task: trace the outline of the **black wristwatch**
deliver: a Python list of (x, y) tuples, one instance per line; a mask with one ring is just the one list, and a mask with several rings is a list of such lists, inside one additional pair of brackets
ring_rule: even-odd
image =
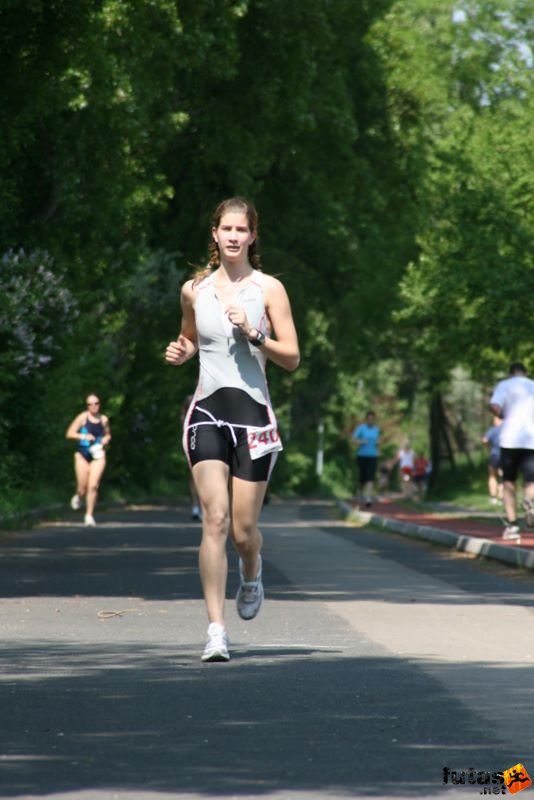
[(256, 347), (260, 347), (264, 344), (266, 337), (261, 331), (257, 330), (256, 331), (256, 336), (253, 338), (248, 340), (252, 345)]

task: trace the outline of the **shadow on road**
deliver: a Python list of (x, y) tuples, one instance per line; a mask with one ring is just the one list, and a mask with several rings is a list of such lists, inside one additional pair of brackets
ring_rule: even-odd
[[(262, 520), (266, 546), (264, 558), (270, 599), (299, 601), (312, 600), (379, 600), (394, 603), (421, 601), (428, 603), (451, 604), (487, 601), (530, 607), (534, 606), (534, 574), (524, 575), (521, 581), (512, 580), (492, 565), (464, 557), (460, 568), (448, 549), (385, 532), (335, 523), (335, 504), (325, 501), (271, 505), (265, 509)], [(190, 522), (186, 509), (178, 507), (135, 507), (107, 513), (96, 529), (86, 528), (69, 520), (44, 525), (39, 529), (12, 534), (2, 542), (0, 565), (0, 598), (120, 596), (157, 600), (199, 599), (198, 556), (200, 524)], [(435, 583), (416, 598), (408, 596), (403, 589), (385, 589), (375, 560), (360, 563), (357, 558), (336, 565), (335, 571), (325, 570), (322, 563), (308, 566), (308, 583), (294, 586), (269, 560), (269, 531), (295, 525), (294, 514), (295, 505), (299, 509), (296, 524), (309, 525), (380, 557), (441, 580), (444, 586), (443, 592), (436, 591)], [(229, 543), (229, 597), (234, 595), (237, 584), (235, 552)], [(298, 547), (307, 547), (304, 528)], [(469, 599), (465, 593), (476, 595)]]
[[(2, 744), (0, 796), (42, 795), (87, 789), (203, 793), (217, 795), (265, 794), (272, 791), (335, 791), (352, 796), (437, 796), (443, 788), (442, 767), (495, 771), (513, 766), (522, 754), (495, 747), (494, 728), (449, 695), (440, 682), (428, 676), (418, 663), (386, 658), (338, 658), (301, 648), (272, 650), (266, 664), (265, 653), (245, 648), (227, 665), (200, 665), (197, 654), (156, 647), (60, 645), (47, 642), (15, 645), (5, 641), (2, 652), (1, 708), (4, 720), (9, 719), (9, 739)], [(456, 725), (442, 726), (454, 706)], [(484, 681), (484, 665), (473, 665), (479, 681)], [(495, 707), (495, 725), (499, 725), (499, 708)]]
[[(239, 796), (293, 791), (382, 797), (435, 796), (443, 791), (442, 768), (494, 771), (508, 768), (526, 757), (499, 740), (499, 726), (505, 719), (508, 730), (526, 713), (534, 675), (529, 665), (513, 674), (507, 664), (459, 664), (452, 652), (450, 662), (436, 664), (407, 658), (362, 654), (353, 657), (353, 632), (342, 650), (303, 646), (233, 644), (231, 664), (200, 664), (196, 647), (180, 647), (167, 624), (156, 643), (132, 627), (136, 641), (118, 641), (108, 627), (108, 641), (84, 642), (84, 630), (75, 628), (73, 641), (47, 640), (42, 630), (36, 637), (5, 635), (0, 653), (0, 702), (3, 724), (0, 758), (0, 797), (40, 796), (93, 789), (110, 798), (112, 791), (191, 793)], [(184, 508), (110, 512), (96, 530), (77, 527), (69, 520), (11, 536), (2, 545), (0, 564), (1, 593), (10, 608), (25, 608), (38, 597), (134, 597), (155, 600), (201, 599), (196, 560), (200, 527), (189, 522)], [(266, 559), (270, 598), (277, 601), (378, 598), (381, 586), (354, 557), (339, 565), (331, 584), (322, 582), (322, 563), (307, 572), (305, 587), (296, 587)], [(389, 560), (407, 558), (412, 569), (428, 568), (429, 551), (415, 544), (400, 550), (393, 537), (335, 526), (329, 504), (301, 505), (299, 518), (358, 547), (382, 551)], [(458, 669), (463, 687), (483, 689), (483, 707), (469, 708), (448, 690)], [(505, 686), (516, 680), (516, 702), (501, 707), (493, 689), (501, 680)], [(274, 505), (266, 511), (265, 524), (283, 530), (287, 511)], [(495, 588), (478, 573), (479, 585), (495, 603)], [(457, 602), (454, 590), (449, 597), (437, 595), (435, 602)], [(385, 600), (407, 603), (406, 596), (392, 595)], [(297, 559), (306, 544), (296, 540)]]

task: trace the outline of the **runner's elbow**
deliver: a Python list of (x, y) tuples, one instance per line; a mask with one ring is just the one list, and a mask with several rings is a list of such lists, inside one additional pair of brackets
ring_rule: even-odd
[(297, 350), (297, 352), (288, 356), (285, 366), (287, 370), (291, 372), (296, 370), (300, 363), (300, 354)]

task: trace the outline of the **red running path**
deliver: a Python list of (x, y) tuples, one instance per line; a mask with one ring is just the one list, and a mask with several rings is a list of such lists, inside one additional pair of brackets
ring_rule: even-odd
[[(404, 523), (431, 527), (469, 536), (487, 539), (493, 542), (513, 547), (518, 546), (512, 541), (506, 541), (502, 539), (503, 524), (499, 510), (484, 512), (471, 509), (458, 509), (442, 505), (411, 504), (409, 500), (400, 503), (398, 496), (389, 498), (381, 498), (369, 508), (359, 505), (359, 510), (383, 517), (392, 518)], [(529, 550), (534, 550), (534, 529), (528, 529), (521, 515), (518, 522), (521, 532), (520, 547)], [(354, 509), (359, 504), (353, 504)]]

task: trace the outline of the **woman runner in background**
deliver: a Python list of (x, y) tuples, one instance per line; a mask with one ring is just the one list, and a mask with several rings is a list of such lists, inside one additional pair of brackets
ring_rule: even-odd
[(79, 445), (74, 455), (74, 461), (77, 489), (70, 502), (71, 508), (78, 510), (81, 506), (83, 496), (86, 502), (84, 521), (86, 526), (95, 526), (94, 511), (96, 504), (100, 482), (106, 467), (106, 455), (105, 448), (111, 439), (111, 434), (108, 416), (101, 414), (99, 397), (93, 393), (88, 396), (86, 400), (87, 410), (78, 414), (69, 426), (66, 432), (66, 438), (76, 440)]
[(236, 598), (237, 611), (242, 619), (251, 620), (257, 615), (263, 600), (261, 549), (262, 537), (257, 525), (269, 478), (281, 445), (267, 387), (265, 369), (267, 359), (287, 370), (295, 370), (299, 362), (298, 342), (287, 292), (279, 280), (261, 272), (257, 246), (257, 212), (247, 200), (238, 197), (226, 200), (217, 207), (212, 222), (209, 266), (184, 284), (181, 291), (182, 324), (178, 339), (167, 346), (166, 361), (178, 367), (199, 352), (200, 363), (199, 381), (184, 424), (184, 448), (190, 463), (202, 510), (202, 537), (199, 553), (200, 573), (209, 624), (202, 661), (228, 661), (230, 656), (224, 618), (227, 571), (226, 541), (229, 533), (239, 557), (240, 586)]

